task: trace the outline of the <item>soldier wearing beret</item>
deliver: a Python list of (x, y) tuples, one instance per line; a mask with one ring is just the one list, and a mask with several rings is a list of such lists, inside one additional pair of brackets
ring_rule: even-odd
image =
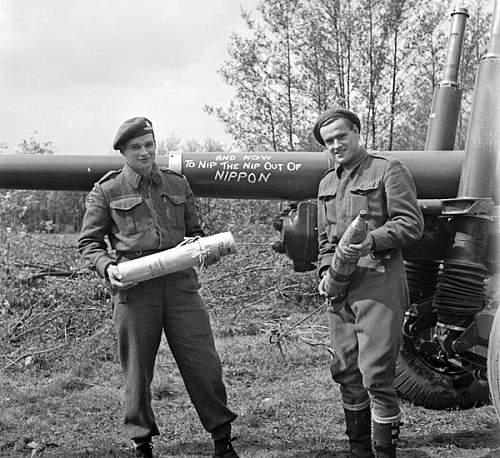
[[(361, 126), (358, 115), (344, 108), (324, 111), (318, 118), (313, 129), (314, 138), (328, 150), (330, 168), (319, 183), (318, 198), (318, 220), (320, 293), (326, 295), (323, 284), (335, 250), (342, 250), (343, 258), (360, 259), (345, 298), (330, 298), (328, 312), (333, 352), (330, 368), (333, 379), (340, 385), (348, 436), (352, 455), (361, 457), (390, 457), (395, 457), (400, 425), (400, 410), (393, 382), (400, 341), (404, 312), (408, 302), (407, 284), (401, 250), (421, 237), (423, 229), (423, 217), (418, 207), (415, 186), (407, 168), (400, 161), (366, 153), (359, 143)], [(362, 209), (367, 212), (368, 233), (364, 241), (344, 247), (337, 246), (342, 234)], [(373, 449), (371, 441), (373, 419)]]
[[(152, 437), (159, 434), (152, 408), (150, 387), (157, 353), (163, 332), (175, 359), (188, 392), (203, 426), (213, 437), (215, 448), (214, 457), (234, 458), (238, 456), (231, 445), (231, 423), (237, 416), (227, 406), (226, 390), (222, 378), (221, 362), (215, 347), (207, 311), (198, 291), (200, 287), (196, 273), (192, 268), (135, 284), (122, 282), (116, 264), (177, 246), (186, 237), (202, 236), (195, 207), (195, 198), (185, 177), (167, 169), (158, 167), (155, 161), (156, 144), (152, 124), (147, 118), (139, 117), (126, 120), (117, 132), (113, 145), (126, 158), (122, 170), (109, 172), (95, 184), (86, 201), (86, 210), (79, 239), (79, 252), (95, 266), (98, 273), (110, 282), (113, 298), (113, 319), (117, 333), (120, 359), (126, 381), (125, 400), (125, 431), (135, 444), (135, 456), (152, 457)], [(107, 248), (106, 237), (117, 256), (112, 256)]]

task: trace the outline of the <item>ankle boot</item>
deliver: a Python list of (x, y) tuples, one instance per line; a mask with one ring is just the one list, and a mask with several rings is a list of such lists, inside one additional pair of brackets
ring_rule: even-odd
[(232, 438), (227, 437), (227, 438), (218, 439), (214, 441), (215, 452), (213, 455), (214, 458), (239, 458), (239, 456), (232, 446), (232, 442), (236, 439)]
[(346, 433), (349, 439), (351, 453), (353, 457), (366, 458), (372, 458), (374, 457), (371, 445), (371, 418), (370, 407), (362, 410), (350, 410), (344, 409), (346, 424)]
[(384, 424), (375, 422), (373, 424), (373, 438), (375, 454), (376, 458), (396, 458), (396, 451), (399, 435), (400, 421), (393, 422)]

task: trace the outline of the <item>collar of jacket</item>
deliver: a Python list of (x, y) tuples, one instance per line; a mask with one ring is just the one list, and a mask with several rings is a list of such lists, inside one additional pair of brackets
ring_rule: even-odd
[(348, 174), (348, 175), (352, 177), (353, 175), (359, 167), (367, 158), (368, 157), (368, 153), (363, 149), (363, 154), (359, 160), (353, 166), (349, 168), (345, 168), (341, 165), (335, 168), (336, 174), (339, 179), (341, 175), (344, 170), (346, 170)]
[[(143, 177), (139, 174), (127, 164), (125, 164), (122, 170), (126, 178), (135, 190), (139, 187), (140, 181)], [(152, 170), (151, 179), (157, 184), (161, 182), (160, 170), (155, 162)]]

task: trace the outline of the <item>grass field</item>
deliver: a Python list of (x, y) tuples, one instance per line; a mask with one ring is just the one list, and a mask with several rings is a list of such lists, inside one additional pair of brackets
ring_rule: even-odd
[[(238, 438), (236, 445), (243, 457), (347, 457), (342, 413), (338, 391), (331, 382), (327, 368), (327, 355), (298, 346), (287, 345), (285, 349), (286, 363), (276, 348), (271, 347), (265, 335), (218, 338), (218, 345), (223, 363), (231, 406), (239, 413), (234, 432)], [(74, 359), (64, 372), (49, 374), (28, 373), (2, 374), (2, 397), (0, 401), (0, 456), (56, 456), (60, 457), (99, 456), (128, 456), (129, 445), (121, 430), (123, 384), (118, 364), (112, 361), (95, 364), (87, 356), (90, 346), (73, 355)], [(500, 456), (499, 427), (492, 406), (462, 411), (435, 412), (403, 404), (404, 418), (400, 448), (401, 457), (475, 457)], [(202, 429), (188, 398), (177, 370), (166, 348), (162, 345), (153, 387), (154, 407), (162, 434), (156, 442), (156, 451), (165, 457), (184, 457), (209, 456), (211, 449), (209, 437)]]
[[(116, 354), (110, 306), (105, 289), (94, 273), (87, 273), (74, 248), (74, 236), (35, 236), (17, 233), (2, 233), (0, 247), (0, 457), (111, 457), (130, 456), (129, 443), (122, 430), (122, 408), (123, 382)], [(339, 391), (329, 376), (326, 321), (321, 313), (313, 316), (283, 338), (281, 348), (269, 342), (271, 335), (285, 331), (322, 305), (316, 293), (314, 273), (294, 274), (286, 258), (271, 251), (268, 246), (275, 234), (263, 226), (258, 235), (238, 233), (238, 253), (201, 272), (202, 294), (210, 311), (218, 348), (222, 359), (230, 406), (240, 415), (234, 424), (235, 446), (243, 457), (348, 457)], [(492, 406), (460, 411), (431, 411), (403, 403), (404, 422), (399, 450), (402, 457), (500, 457), (500, 426)], [(200, 425), (169, 351), (163, 342), (160, 350), (153, 387), (154, 408), (161, 431), (154, 450), (163, 457), (209, 457), (213, 449), (210, 438)], [(74, 272), (71, 276), (35, 275), (50, 272), (49, 265), (53, 270)]]

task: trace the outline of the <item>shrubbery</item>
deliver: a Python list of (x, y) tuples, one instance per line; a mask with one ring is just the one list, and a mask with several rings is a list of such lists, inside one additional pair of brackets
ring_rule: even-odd
[[(2, 219), (0, 225), (0, 326), (0, 368), (50, 371), (78, 360), (91, 358), (96, 362), (115, 358), (114, 335), (112, 331), (110, 298), (105, 284), (80, 257), (76, 249), (77, 234), (46, 234), (28, 231), (22, 220), (23, 212), (16, 213), (12, 199), (4, 196), (0, 212), (11, 217)], [(238, 254), (225, 257), (217, 264), (201, 271), (202, 294), (211, 313), (216, 334), (223, 335), (246, 334), (251, 335), (286, 328), (295, 319), (294, 315), (316, 308), (321, 303), (315, 289), (315, 273), (298, 274), (292, 271), (291, 261), (271, 250), (270, 245), (279, 235), (272, 227), (272, 223), (279, 210), (278, 202), (207, 199), (199, 199), (199, 209), (204, 229), (208, 235), (229, 230), (234, 234)]]

